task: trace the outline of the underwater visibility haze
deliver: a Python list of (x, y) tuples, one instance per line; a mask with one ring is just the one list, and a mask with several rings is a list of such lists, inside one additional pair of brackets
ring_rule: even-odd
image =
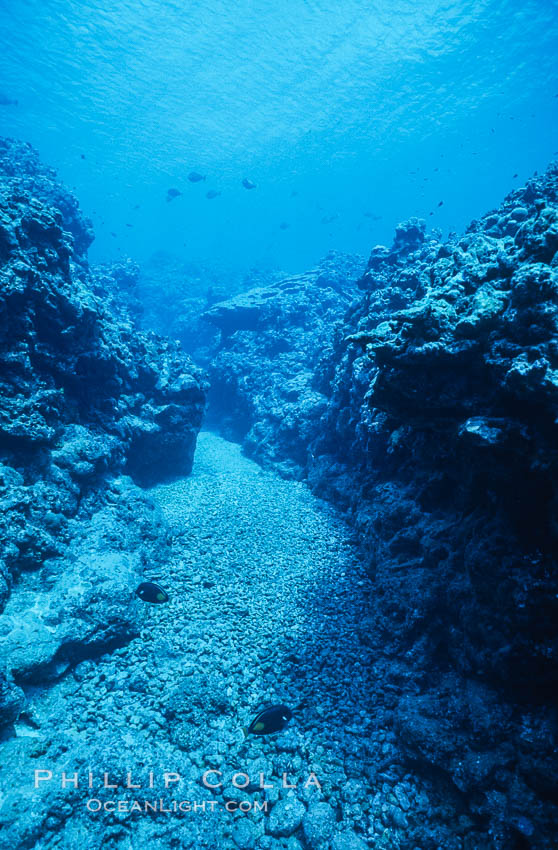
[[(332, 248), (366, 255), (371, 244), (388, 240), (400, 219), (419, 214), (444, 230), (458, 230), (549, 161), (554, 151), (558, 85), (556, 5), (548, 0), (412, 0), (381, 2), (315, 0), (174, 2), (161, 0), (83, 0), (4, 0), (0, 8), (0, 93), (18, 106), (0, 106), (1, 131), (31, 142), (77, 194), (85, 214), (92, 217), (97, 237), (90, 256), (98, 260), (130, 254), (139, 260), (162, 248), (189, 260), (211, 260), (242, 269), (258, 263), (294, 272), (311, 266)], [(164, 203), (169, 187), (184, 193), (173, 205)], [(193, 170), (207, 177), (204, 183), (190, 184), (187, 177)], [(247, 177), (258, 189), (247, 193), (240, 183)], [(209, 190), (222, 193), (208, 200)]]
[(558, 5), (548, 0), (277, 0), (113, 0), (4, 0), (0, 5), (0, 850), (198, 850), (554, 850), (558, 845), (558, 118)]

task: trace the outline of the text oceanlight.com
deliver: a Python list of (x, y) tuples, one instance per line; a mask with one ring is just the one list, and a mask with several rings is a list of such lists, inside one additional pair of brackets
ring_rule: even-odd
[(103, 801), (97, 798), (91, 798), (86, 801), (86, 806), (89, 812), (93, 813), (108, 812), (116, 812), (120, 814), (137, 813), (162, 813), (177, 814), (213, 812), (217, 809), (224, 809), (229, 812), (238, 811), (245, 813), (252, 811), (262, 811), (268, 813), (268, 801), (247, 800), (222, 802), (215, 800), (201, 800), (195, 801), (174, 799), (167, 801), (161, 798), (154, 800), (144, 800), (111, 799)]

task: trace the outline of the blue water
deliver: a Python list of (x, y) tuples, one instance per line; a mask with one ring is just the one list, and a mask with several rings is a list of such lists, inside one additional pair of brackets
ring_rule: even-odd
[[(550, 0), (275, 0), (188, 0), (2, 0), (0, 11), (0, 96), (19, 103), (0, 105), (0, 134), (29, 140), (75, 191), (94, 224), (97, 238), (91, 253), (92, 260), (130, 255), (141, 261), (162, 248), (188, 260), (208, 261), (225, 267), (276, 266), (289, 270), (307, 268), (332, 247), (367, 254), (374, 243), (389, 241), (396, 222), (415, 213), (444, 230), (463, 228), (470, 219), (497, 204), (505, 193), (551, 160), (558, 145), (558, 5)], [(206, 182), (189, 183), (186, 176), (192, 169), (207, 176)], [(174, 186), (184, 194), (168, 204), (165, 193)], [(240, 185), (245, 176), (258, 185), (250, 192)], [(223, 193), (210, 201), (205, 196), (210, 189)]]

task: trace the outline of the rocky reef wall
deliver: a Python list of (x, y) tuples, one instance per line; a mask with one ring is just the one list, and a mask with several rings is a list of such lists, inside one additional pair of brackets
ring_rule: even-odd
[(415, 695), (407, 694), (399, 703), (394, 723), (406, 755), (444, 773), (469, 800), (474, 811), (489, 821), (498, 846), (553, 846), (558, 775), (552, 755), (557, 742), (558, 643), (555, 636), (558, 613), (556, 546), (558, 291), (558, 167), (507, 197), (501, 206), (444, 243), (426, 237), (423, 224), (414, 220), (399, 229), (392, 249), (375, 248), (360, 284), (365, 296), (347, 318), (319, 387), (330, 399), (310, 448), (308, 476), (314, 490), (345, 506), (367, 549), (376, 584), (375, 629), (378, 644), (400, 659), (401, 671), (422, 671)]
[(165, 551), (165, 533), (155, 508), (137, 487), (189, 472), (204, 409), (206, 386), (202, 373), (177, 345), (149, 333), (139, 333), (129, 310), (113, 295), (129, 281), (129, 270), (120, 265), (96, 275), (88, 268), (86, 251), (93, 238), (90, 225), (81, 215), (76, 200), (57, 183), (54, 172), (41, 165), (35, 152), (28, 145), (0, 140), (0, 440), (0, 596), (2, 648), (0, 683), (0, 721), (10, 722), (22, 707), (20, 685), (58, 676), (75, 661), (127, 641), (136, 632), (133, 591), (146, 569), (154, 569)]

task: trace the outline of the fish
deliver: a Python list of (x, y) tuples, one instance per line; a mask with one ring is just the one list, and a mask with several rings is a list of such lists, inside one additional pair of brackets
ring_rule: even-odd
[(193, 171), (188, 174), (188, 180), (193, 183), (195, 183), (206, 180), (206, 176), (200, 174), (197, 172)]
[(80, 156), (81, 159), (84, 160), (86, 159), (86, 157), (84, 153), (81, 153)]
[(18, 100), (11, 98), (4, 94), (0, 93), (0, 106), (18, 106)]
[(366, 217), (369, 218), (374, 221), (379, 221), (383, 217), (372, 212), (366, 211), (362, 214)]
[(325, 216), (321, 219), (321, 223), (323, 224), (327, 224), (331, 223), (336, 220), (339, 216), (339, 214), (331, 214)]
[(289, 223), (284, 221), (279, 226), (281, 230), (285, 230), (289, 228), (290, 226), (290, 224)]
[(250, 190), (256, 188), (256, 184), (252, 181), (245, 177), (242, 181), (242, 186), (246, 189)]
[(206, 194), (206, 198), (209, 199), (213, 199), (221, 195), (221, 191), (213, 190), (209, 190)]
[(438, 207), (439, 207), (443, 206), (444, 202), (443, 200), (438, 203)]
[(518, 177), (518, 173), (514, 173), (512, 180), (513, 179), (514, 179)]
[(167, 190), (167, 195), (166, 199), (168, 203), (169, 202), (178, 197), (182, 195), (182, 192), (175, 188), (171, 188)]
[(261, 736), (275, 733), (283, 730), (293, 717), (293, 711), (287, 706), (283, 704), (275, 704), (266, 707), (259, 712), (253, 719), (248, 727), (243, 727), (244, 736), (246, 737), (251, 734)]
[(154, 604), (162, 604), (169, 601), (169, 595), (162, 587), (154, 582), (148, 581), (146, 582), (142, 582), (135, 591), (136, 594), (142, 601)]
[(126, 223), (126, 227), (131, 228), (134, 226), (134, 225), (130, 223)]

